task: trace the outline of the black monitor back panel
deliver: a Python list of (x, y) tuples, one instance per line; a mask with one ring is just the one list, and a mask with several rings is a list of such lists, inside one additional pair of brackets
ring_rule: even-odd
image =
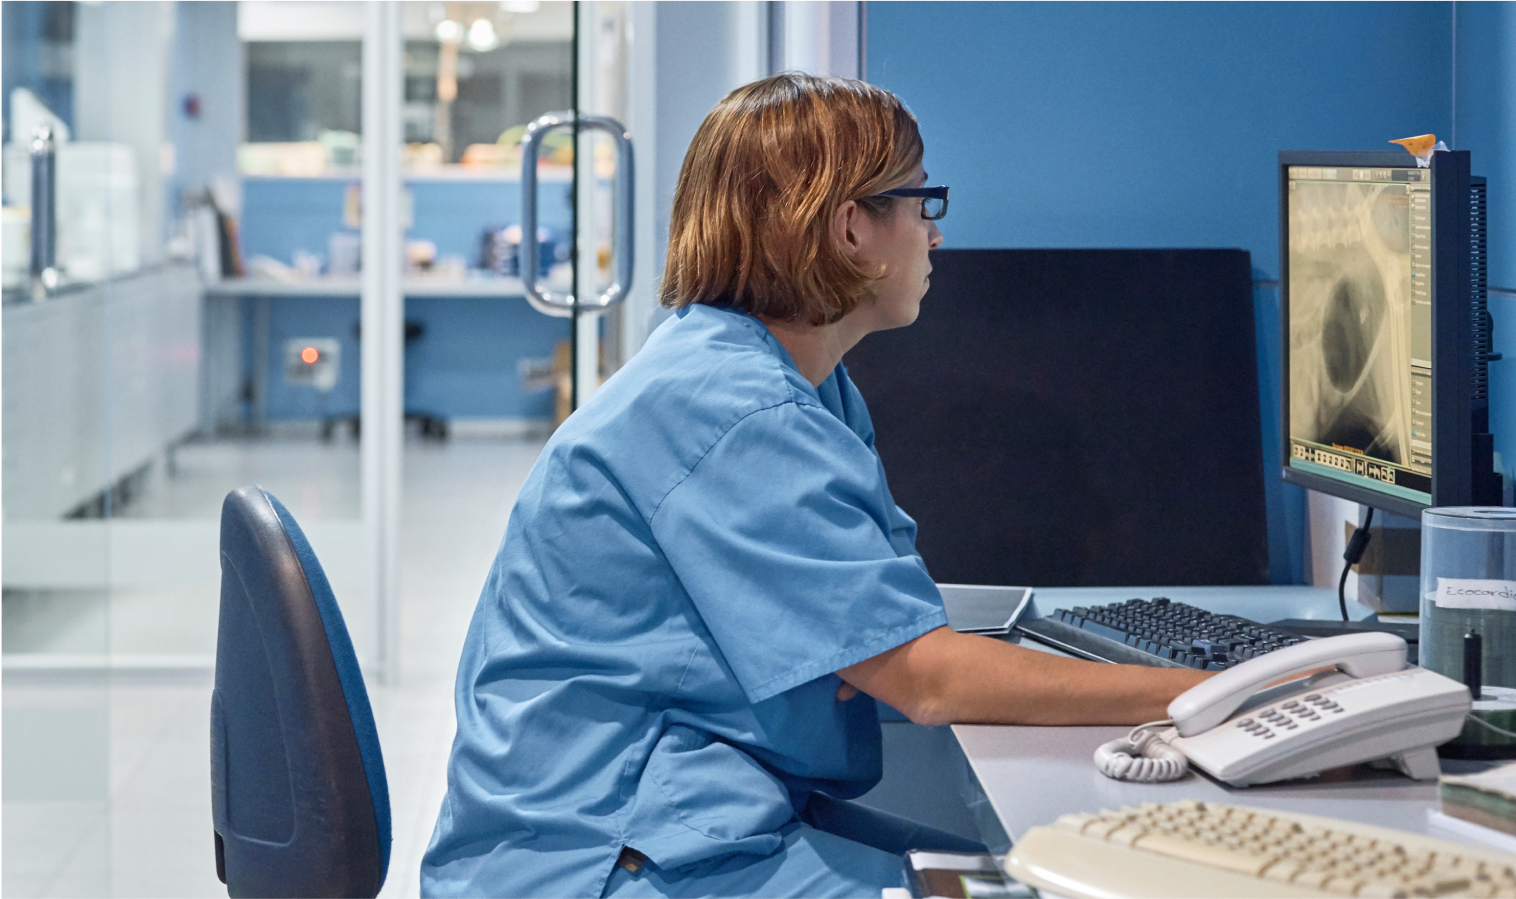
[(918, 549), (938, 582), (1043, 586), (1227, 585), (1268, 583), (1268, 556), (1250, 258), (1243, 250), (939, 250), (932, 254), (931, 286), (915, 325), (866, 337), (844, 360), (870, 407), (882, 459), (897, 503), (919, 523)]

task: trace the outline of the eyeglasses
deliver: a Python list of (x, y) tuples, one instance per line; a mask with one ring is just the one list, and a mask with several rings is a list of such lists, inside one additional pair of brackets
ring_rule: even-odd
[(928, 220), (938, 220), (944, 217), (948, 209), (949, 189), (946, 185), (937, 187), (899, 188), (882, 192), (874, 196), (896, 198), (922, 198), (921, 217)]

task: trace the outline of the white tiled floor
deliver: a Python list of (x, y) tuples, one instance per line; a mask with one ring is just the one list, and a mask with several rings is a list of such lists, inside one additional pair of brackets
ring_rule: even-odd
[[(208, 738), (209, 672), (167, 673), (64, 674), (6, 669), (4, 687), (3, 893), (7, 896), (225, 896), (225, 889), (215, 877), (210, 823)], [(445, 762), (453, 734), (452, 685), (460, 644), (517, 491), (541, 448), (541, 442), (410, 442), (406, 448), (401, 567), (403, 610), (401, 676), (396, 685), (369, 684), (389, 778), (394, 840), (385, 896), (417, 896), (419, 864), (445, 787)], [(151, 486), (131, 514), (198, 517), (214, 515), (227, 482), (260, 481), (281, 496), (299, 518), (351, 513), (348, 473), (356, 471), (354, 449), (310, 444), (215, 446), (210, 453), (181, 452), (178, 475)]]

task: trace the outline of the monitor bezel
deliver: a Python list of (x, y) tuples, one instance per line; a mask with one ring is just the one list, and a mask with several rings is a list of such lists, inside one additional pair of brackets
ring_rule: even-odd
[[(1455, 285), (1470, 283), (1469, 152), (1435, 152), (1431, 159), (1433, 236), (1432, 296), (1433, 446), (1431, 502), (1423, 503), (1291, 467), (1289, 342), (1290, 338), (1288, 172), (1290, 166), (1416, 168), (1416, 159), (1406, 152), (1281, 151), (1278, 155), (1280, 260), (1281, 355), (1280, 432), (1283, 481), (1396, 514), (1418, 518), (1422, 510), (1433, 506), (1474, 505), (1472, 393), (1473, 376), (1471, 306)], [(1450, 287), (1456, 296), (1443, 296)]]

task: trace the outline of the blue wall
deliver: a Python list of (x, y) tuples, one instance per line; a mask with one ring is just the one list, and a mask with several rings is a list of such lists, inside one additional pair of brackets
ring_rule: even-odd
[[(1452, 5), (1443, 3), (905, 3), (871, 3), (868, 8), (868, 79), (899, 94), (920, 119), (931, 181), (954, 187), (952, 215), (943, 223), (947, 247), (1241, 247), (1251, 252), (1258, 281), (1278, 278), (1277, 151), (1284, 149), (1391, 149), (1386, 140), (1431, 131), (1445, 136), (1452, 125)], [(1260, 397), (1268, 477), (1272, 576), (1277, 583), (1302, 581), (1303, 492), (1278, 482), (1278, 291), (1263, 285), (1255, 291), (1261, 383), (1276, 386)]]
[[(1490, 285), (1516, 291), (1516, 3), (1457, 3), (1457, 41), (1456, 148), (1470, 150), (1475, 172), (1489, 178)], [(1496, 323), (1494, 342), (1496, 351), (1505, 353), (1507, 360), (1491, 363), (1491, 429), (1507, 475), (1516, 471), (1516, 300), (1492, 296), (1489, 307)]]
[(290, 265), (297, 250), (318, 254), (325, 258), (331, 233), (352, 231), (344, 225), (344, 206), (347, 187), (356, 179), (338, 178), (273, 178), (249, 177), (242, 181), (242, 215), (239, 224), (240, 245), (244, 260), (263, 254)]
[[(240, 237), (244, 259), (259, 254), (290, 264), (297, 249), (326, 257), (331, 233), (351, 230), (343, 222), (346, 191), (357, 179), (334, 177), (306, 178), (248, 177), (243, 181), (243, 205)], [(406, 186), (411, 198), (413, 223), (406, 238), (435, 242), (439, 255), (462, 254), (471, 267), (479, 265), (481, 235), (486, 228), (499, 228), (520, 221), (519, 181), (469, 178), (410, 181)], [(557, 234), (566, 234), (570, 219), (569, 184), (557, 181), (540, 182), (539, 224)]]
[[(422, 323), (426, 332), (406, 347), (405, 409), (448, 418), (552, 418), (553, 398), (551, 391), (524, 392), (517, 365), (522, 358), (551, 357), (555, 342), (570, 338), (569, 321), (538, 314), (523, 298), (413, 297), (406, 299), (406, 320)], [(359, 404), (359, 346), (354, 328), (359, 318), (359, 303), (355, 297), (281, 297), (270, 301), (266, 416), (273, 420), (356, 414)], [(326, 257), (329, 234), (344, 230), (343, 209), (350, 178), (249, 178), (244, 181), (240, 240), (245, 259), (259, 253), (290, 264), (297, 249)], [(470, 178), (457, 180), (421, 180), (408, 183), (413, 205), (413, 225), (406, 237), (434, 241), (440, 255), (462, 254), (471, 267), (479, 265), (481, 232), (519, 221), (519, 182)], [(282, 371), (285, 339), (331, 337), (342, 342), (341, 380), (324, 402), (311, 387), (285, 384)], [(569, 220), (568, 185), (560, 182), (541, 183), (541, 224), (557, 234), (565, 233)]]
[[(216, 178), (236, 179), (236, 150), (243, 134), (243, 73), (242, 48), (237, 31), (237, 3), (230, 0), (175, 3), (174, 62), (171, 75), (168, 130), (175, 148), (175, 171), (165, 182), (167, 209), (177, 212), (185, 192), (201, 192)], [(198, 114), (192, 118), (185, 102), (191, 94), (198, 100)]]
[(62, 36), (48, 33), (50, 24), (56, 32), (66, 19), (71, 22), (72, 14), (52, 5), (36, 2), (7, 2), (0, 5), (0, 34), (4, 35), (0, 49), (0, 116), (7, 141), (25, 140), (9, 135), (11, 92), (17, 88), (28, 88), (73, 131), (74, 130), (73, 81), (71, 74), (44, 63), (44, 56), (67, 43), (50, 39)]
[(1398, 3), (905, 3), (872, 3), (868, 9), (868, 79), (899, 94), (920, 119), (932, 181), (954, 186), (952, 215), (943, 223), (948, 245), (962, 247), (1242, 247), (1252, 251), (1255, 266), (1271, 276), (1278, 271), (1277, 192), (1274, 170), (1281, 149), (1394, 149), (1386, 140), (1429, 131), (1446, 134), (1451, 120), (1451, 16), (1448, 4)]
[(555, 343), (572, 337), (569, 319), (546, 316), (532, 309), (523, 298), (414, 297), (406, 299), (405, 318), (423, 323), (427, 331), (406, 350), (405, 408), (450, 417), (552, 419), (554, 412), (554, 395), (551, 390), (523, 391), (517, 363), (520, 359), (552, 357)]
[[(531, 309), (523, 297), (410, 297), (405, 302), (405, 320), (422, 324), (424, 333), (406, 345), (405, 409), (446, 418), (551, 419), (554, 399), (551, 390), (524, 391), (517, 365), (521, 359), (551, 357), (557, 341), (570, 339), (569, 320), (545, 316)], [(269, 301), (269, 335), (265, 415), (271, 421), (356, 415), (360, 406), (360, 343), (356, 329), (361, 311), (357, 297), (273, 297)], [(341, 342), (340, 381), (324, 399), (309, 385), (286, 384), (283, 373), (285, 342), (290, 339), (330, 337)], [(251, 376), (254, 300), (244, 300), (245, 376)]]
[(1456, 117), (1453, 147), (1471, 151), (1475, 174), (1485, 174), (1490, 179), (1490, 284), (1516, 290), (1516, 3), (1457, 2), (1457, 74)]

